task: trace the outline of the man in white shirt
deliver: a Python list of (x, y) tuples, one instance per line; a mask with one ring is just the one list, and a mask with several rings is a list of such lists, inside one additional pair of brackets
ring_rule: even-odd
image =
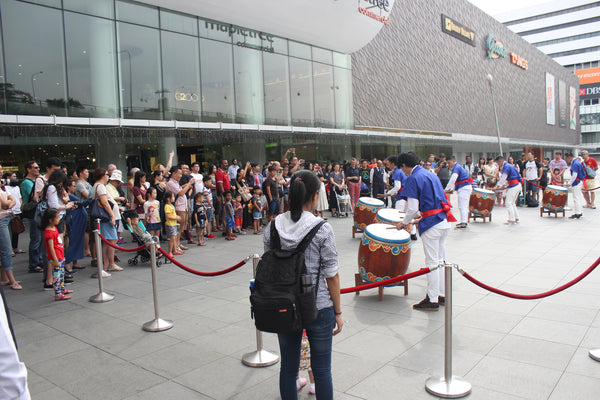
[(238, 171), (240, 167), (239, 168), (238, 162), (236, 158), (234, 158), (233, 160), (232, 158), (232, 163), (229, 167), (228, 170), (228, 174), (230, 178), (230, 181), (233, 182), (236, 180), (237, 176), (237, 171)]
[(190, 174), (194, 179), (194, 194), (198, 193), (202, 193), (204, 188), (203, 177), (203, 175), (199, 172), (200, 170), (200, 165), (197, 161), (192, 164), (192, 171)]
[(537, 202), (538, 199), (539, 188), (535, 185), (539, 185), (539, 181), (541, 177), (542, 173), (542, 164), (536, 160), (532, 151), (527, 152), (527, 160), (524, 165), (525, 167), (524, 175), (526, 180), (526, 194), (532, 194)]

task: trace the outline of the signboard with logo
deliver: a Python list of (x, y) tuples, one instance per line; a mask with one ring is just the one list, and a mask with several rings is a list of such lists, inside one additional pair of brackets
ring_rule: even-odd
[(554, 125), (556, 124), (555, 115), (556, 114), (555, 109), (555, 80), (554, 76), (549, 73), (546, 73), (546, 118), (547, 124)]
[(576, 103), (577, 101), (576, 90), (573, 86), (569, 87), (570, 93), (570, 121), (569, 125), (570, 129), (575, 130), (576, 130), (577, 105)]
[(584, 85), (580, 85), (579, 93), (580, 95), (580, 99), (583, 100), (591, 99), (600, 98), (600, 82), (596, 83), (595, 83)]
[(390, 20), (389, 15), (394, 2), (394, 0), (358, 0), (358, 12), (366, 16), (382, 23), (386, 25), (390, 25)]
[(442, 31), (458, 39), (475, 47), (475, 34), (473, 30), (453, 20), (449, 17), (441, 13), (442, 25)]
[(579, 78), (580, 85), (585, 85), (595, 83), (600, 83), (600, 68), (593, 68), (591, 69), (578, 70), (574, 72)]
[(566, 127), (568, 121), (567, 98), (566, 82), (559, 80), (558, 100), (559, 104), (559, 127)]
[(502, 42), (498, 41), (493, 34), (489, 34), (486, 43), (488, 59), (505, 58), (507, 54), (507, 51)]

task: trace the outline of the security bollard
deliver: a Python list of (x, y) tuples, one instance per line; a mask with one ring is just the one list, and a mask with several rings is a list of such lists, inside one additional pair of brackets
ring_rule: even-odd
[(458, 377), (452, 375), (452, 269), (453, 265), (448, 264), (444, 264), (440, 266), (445, 268), (445, 352), (444, 377), (432, 377), (427, 380), (425, 384), (426, 390), (432, 394), (444, 398), (458, 398), (466, 396), (471, 393), (471, 384), (462, 378)]
[[(275, 364), (280, 360), (278, 355), (263, 349), (262, 332), (257, 329), (256, 332), (257, 350), (249, 353), (245, 354), (242, 359), (242, 363), (248, 366), (253, 367), (264, 367), (269, 366)], [(257, 277), (256, 276), (256, 271), (260, 257), (257, 253), (252, 255), (253, 263), (253, 278)]]
[(111, 276), (106, 272), (106, 276), (103, 267), (102, 243), (98, 226), (99, 226), (100, 220), (97, 220), (96, 229), (93, 231), (95, 236), (95, 241), (97, 252), (97, 273), (93, 274), (92, 277), (97, 276), (98, 280), (99, 288), (99, 293), (89, 298), (89, 302), (99, 303), (106, 302), (110, 301), (114, 299), (114, 295), (109, 294), (104, 292), (103, 287), (103, 277)]
[(156, 273), (157, 269), (156, 250), (157, 243), (154, 241), (148, 244), (151, 257), (151, 270), (152, 278), (153, 292), (155, 315), (155, 319), (143, 324), (143, 330), (151, 332), (155, 332), (164, 331), (169, 329), (173, 327), (173, 322), (165, 320), (160, 318), (159, 315), (158, 290)]
[(600, 361), (600, 348), (596, 348), (598, 349), (593, 349), (589, 351), (589, 356), (596, 361)]

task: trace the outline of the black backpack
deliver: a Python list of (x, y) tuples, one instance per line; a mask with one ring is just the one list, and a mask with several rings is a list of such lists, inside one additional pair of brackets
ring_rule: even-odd
[(526, 195), (525, 203), (527, 207), (537, 207), (539, 206), (539, 202), (531, 195), (528, 192)]
[(251, 290), (250, 300), (251, 304), (251, 314), (257, 329), (261, 331), (276, 333), (296, 333), (301, 331), (303, 326), (314, 321), (317, 315), (316, 302), (320, 270), (317, 277), (316, 286), (312, 281), (312, 275), (307, 274), (304, 252), (320, 228), (326, 221), (322, 221), (311, 230), (294, 250), (282, 250), (279, 236), (273, 220), (270, 233), (271, 243), (271, 249), (264, 253), (257, 267), (254, 286)]

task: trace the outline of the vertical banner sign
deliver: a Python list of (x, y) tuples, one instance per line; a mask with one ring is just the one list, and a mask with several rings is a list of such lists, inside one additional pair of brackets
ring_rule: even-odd
[(570, 123), (569, 125), (571, 130), (576, 130), (576, 122), (577, 110), (576, 103), (577, 99), (576, 94), (576, 90), (574, 87), (570, 87)]
[(560, 79), (559, 82), (558, 100), (559, 106), (559, 127), (567, 127), (568, 120), (567, 99), (566, 83)]
[(546, 116), (547, 124), (554, 125), (556, 124), (555, 117), (555, 99), (554, 76), (546, 72)]

